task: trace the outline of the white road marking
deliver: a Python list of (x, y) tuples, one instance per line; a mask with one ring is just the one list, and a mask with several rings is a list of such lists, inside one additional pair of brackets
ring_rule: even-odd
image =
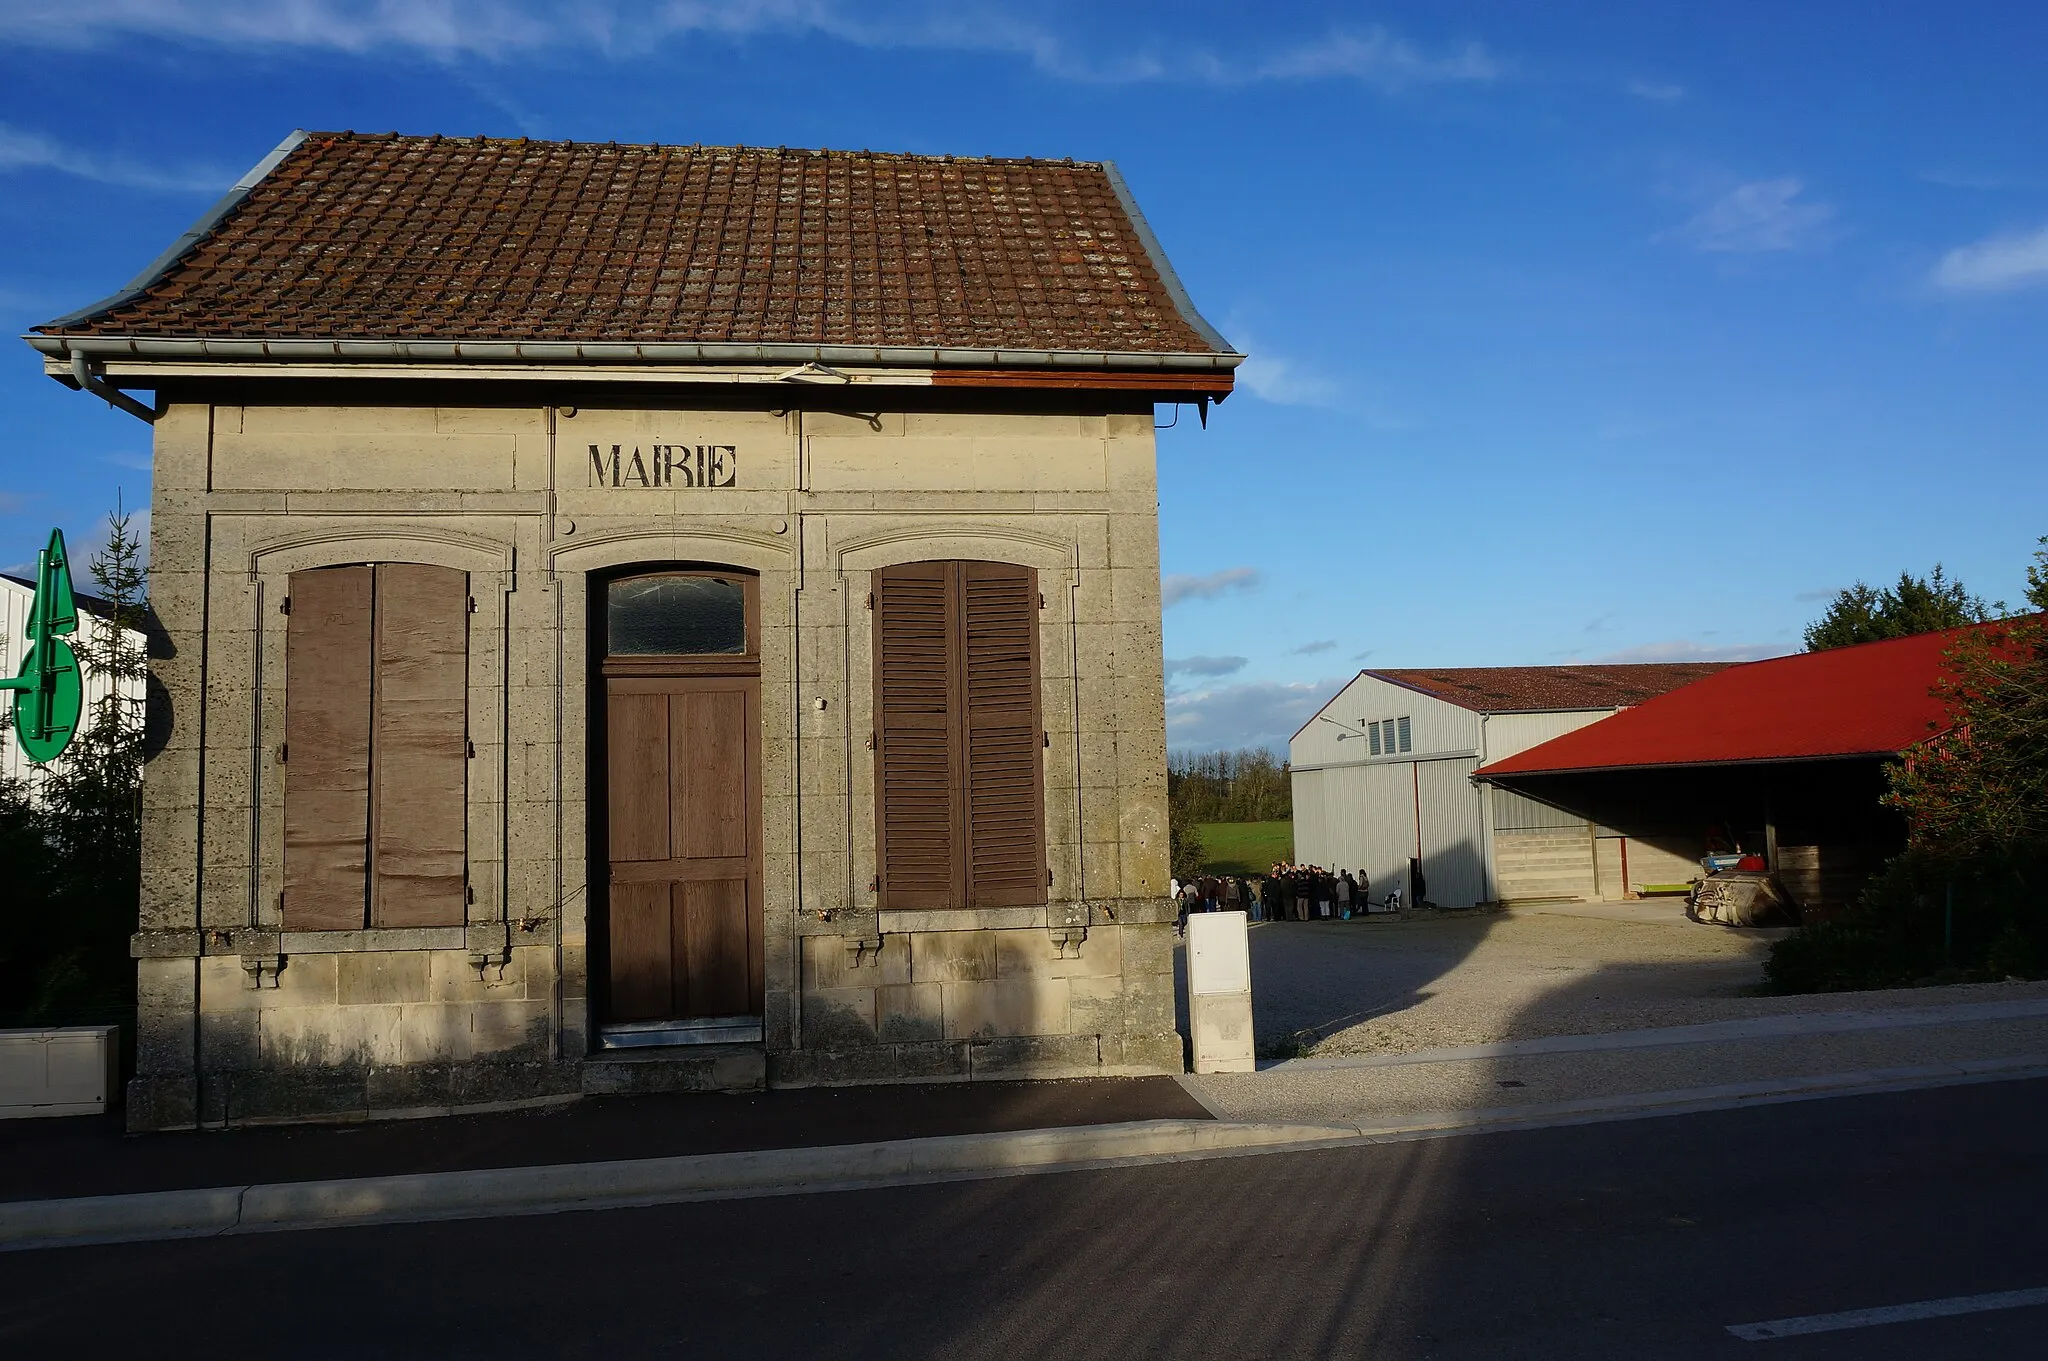
[(2028, 1289), (1948, 1298), (1923, 1302), (1727, 1326), (1726, 1331), (1743, 1340), (1753, 1342), (1802, 1335), (2001, 1310), (2048, 1305), (2048, 1288)]

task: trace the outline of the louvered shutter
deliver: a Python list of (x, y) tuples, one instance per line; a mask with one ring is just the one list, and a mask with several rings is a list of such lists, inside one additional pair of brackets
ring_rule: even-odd
[(1003, 563), (927, 562), (887, 568), (877, 574), (874, 622), (879, 856), (882, 906), (892, 908), (998, 907), (1046, 902), (1035, 571)]
[(1038, 700), (1037, 595), (1035, 571), (1007, 564), (970, 562), (959, 564), (963, 655), (965, 800), (969, 842), (967, 904), (977, 907), (1029, 905), (1047, 902), (1046, 864), (1042, 833), (1042, 738)]
[(366, 923), (371, 728), (373, 568), (343, 567), (296, 572), (289, 579), (290, 614), (287, 620), (283, 926), (290, 930), (362, 929)]
[(468, 584), (465, 572), (406, 562), (376, 566), (374, 724), (372, 737), (374, 834), (371, 924), (390, 928), (462, 925), (466, 916), (467, 647)]
[(956, 731), (956, 576), (950, 563), (917, 563), (887, 568), (876, 574), (873, 621), (879, 862), (882, 906), (893, 908), (943, 908), (957, 905), (964, 891), (964, 865), (958, 852), (965, 842)]

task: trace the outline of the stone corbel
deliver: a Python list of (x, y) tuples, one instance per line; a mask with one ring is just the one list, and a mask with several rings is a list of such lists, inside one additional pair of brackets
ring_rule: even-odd
[(1086, 926), (1049, 926), (1048, 933), (1057, 959), (1078, 959), (1081, 955), (1081, 947), (1088, 934)]
[(510, 959), (509, 929), (504, 922), (473, 923), (467, 928), (466, 941), (469, 965), (477, 971), (480, 982), (487, 984), (502, 982), (504, 970)]
[(883, 939), (879, 932), (871, 935), (847, 936), (844, 943), (849, 955), (848, 967), (857, 969), (865, 963), (871, 966), (879, 966)]
[(278, 977), (285, 963), (285, 956), (279, 953), (260, 954), (244, 952), (240, 957), (242, 967), (248, 977), (248, 985), (252, 990), (273, 989), (278, 988)]

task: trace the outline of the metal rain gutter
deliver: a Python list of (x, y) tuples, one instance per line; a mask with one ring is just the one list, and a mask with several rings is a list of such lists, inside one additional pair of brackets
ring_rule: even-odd
[(729, 344), (686, 342), (601, 342), (193, 338), (114, 338), (31, 334), (21, 337), (41, 354), (57, 357), (90, 356), (98, 359), (179, 360), (211, 359), (298, 362), (421, 362), (647, 364), (756, 363), (761, 364), (940, 368), (963, 367), (1088, 369), (1109, 371), (1234, 370), (1246, 357), (1237, 353), (1157, 353), (781, 344)]
[(74, 351), (70, 356), (72, 376), (83, 390), (101, 398), (113, 406), (152, 425), (158, 418), (158, 412), (110, 384), (95, 370), (88, 354)]

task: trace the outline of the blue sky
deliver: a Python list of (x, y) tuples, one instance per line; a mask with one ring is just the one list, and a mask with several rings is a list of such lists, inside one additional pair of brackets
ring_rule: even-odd
[[(294, 127), (1115, 159), (1204, 312), (1253, 357), (1205, 432), (1188, 412), (1160, 437), (1170, 732), (1176, 745), (1206, 748), (1282, 738), (1358, 667), (1758, 656), (1788, 650), (1833, 588), (1943, 564), (1982, 595), (2018, 599), (2024, 564), (2048, 522), (2048, 7), (2028, 4), (1154, 4), (522, 3), (518, 0), (0, 0), (0, 319), (12, 333), (115, 290)], [(28, 560), (52, 523), (85, 537), (116, 495), (147, 504), (147, 429), (46, 379), (23, 345), (0, 368), (0, 567)]]

